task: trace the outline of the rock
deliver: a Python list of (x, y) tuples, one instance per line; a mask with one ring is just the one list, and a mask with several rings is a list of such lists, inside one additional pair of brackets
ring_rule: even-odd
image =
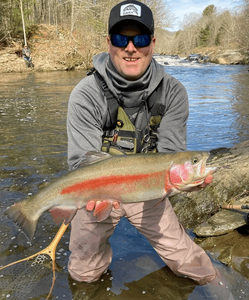
[(210, 62), (212, 62), (218, 64), (233, 64), (231, 65), (238, 64), (243, 64), (243, 62), (245, 59), (244, 55), (238, 51), (234, 50), (226, 50), (224, 51), (219, 51), (218, 54), (211, 54), (210, 57)]
[(195, 242), (205, 250), (210, 252), (210, 253), (214, 258), (219, 260), (220, 261), (224, 264), (230, 266), (232, 265), (232, 252), (235, 245), (243, 243), (244, 238), (237, 230), (230, 232), (227, 234), (220, 236), (204, 238), (197, 238), (196, 237)]
[[(248, 189), (249, 175), (249, 140), (237, 145), (230, 149), (225, 148), (212, 150), (209, 164), (218, 168), (214, 175), (213, 182), (201, 191), (177, 195), (170, 198), (172, 204), (180, 222), (186, 227), (191, 228), (195, 228), (202, 223), (207, 221), (210, 217), (218, 212), (220, 204), (230, 203), (234, 199), (239, 202), (240, 200)], [(241, 198), (237, 196), (241, 194)]]
[(233, 268), (244, 276), (244, 277), (249, 278), (249, 250), (248, 252), (249, 246), (249, 237), (247, 234), (246, 236), (234, 245), (231, 252), (231, 264)]
[(200, 59), (201, 55), (199, 54), (190, 54), (187, 59), (187, 60), (192, 61), (198, 61)]
[(249, 210), (238, 211), (222, 210), (210, 218), (209, 218), (207, 222), (201, 224), (194, 229), (194, 233), (198, 236), (206, 237), (209, 236), (215, 236), (222, 235), (247, 224), (247, 215), (249, 212)]
[(249, 279), (249, 251), (248, 253), (249, 245), (249, 237), (247, 233), (248, 227), (244, 227), (245, 230), (240, 233), (236, 230), (222, 236), (203, 238), (205, 239), (196, 238), (195, 242), (205, 250), (210, 252), (211, 256), (218, 260), (225, 265), (230, 266), (235, 270), (245, 277)]
[(249, 179), (249, 141), (245, 141), (229, 149), (223, 148), (211, 150), (210, 164), (218, 168), (214, 176), (213, 182), (201, 191), (194, 193), (188, 193), (184, 195), (176, 195), (170, 199), (180, 222), (186, 227), (195, 228), (194, 233), (199, 236), (195, 237), (195, 242), (201, 246), (204, 250), (209, 251), (210, 255), (224, 264), (230, 266), (244, 276), (249, 278), (249, 225), (247, 225), (247, 217), (249, 210), (242, 209), (231, 210), (219, 209), (220, 205), (241, 205), (249, 203), (249, 191), (248, 187)]
[(218, 256), (218, 260), (224, 264), (230, 266), (231, 264), (231, 254), (233, 246), (231, 245), (232, 246), (224, 247), (222, 248), (220, 252), (220, 255)]

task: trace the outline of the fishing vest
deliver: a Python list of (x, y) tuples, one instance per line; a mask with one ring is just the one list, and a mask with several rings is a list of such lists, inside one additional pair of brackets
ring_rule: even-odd
[(157, 130), (159, 126), (166, 107), (164, 103), (161, 103), (160, 98), (156, 95), (161, 95), (160, 91), (162, 87), (161, 83), (154, 92), (149, 97), (146, 102), (144, 101), (138, 111), (134, 124), (132, 123), (122, 107), (109, 89), (101, 75), (93, 68), (87, 75), (94, 74), (95, 78), (107, 101), (107, 106), (108, 112), (106, 118), (102, 124), (103, 131), (101, 151), (109, 153), (113, 155), (141, 153), (156, 152), (157, 134)]

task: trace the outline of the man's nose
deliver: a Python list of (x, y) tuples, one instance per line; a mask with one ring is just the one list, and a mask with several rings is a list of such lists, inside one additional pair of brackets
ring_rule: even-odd
[(136, 51), (136, 48), (131, 40), (128, 42), (128, 44), (125, 49), (126, 51), (131, 52)]

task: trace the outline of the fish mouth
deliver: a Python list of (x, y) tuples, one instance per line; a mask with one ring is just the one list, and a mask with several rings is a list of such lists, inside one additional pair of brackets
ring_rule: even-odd
[(201, 174), (201, 172), (199, 176), (193, 176), (193, 178), (188, 181), (190, 182), (185, 182), (186, 185), (188, 185), (188, 187), (194, 187), (202, 184), (208, 176), (213, 174), (213, 173), (217, 171), (217, 168), (215, 167), (206, 167), (205, 170), (205, 172)]
[[(207, 166), (206, 163), (208, 159), (208, 157), (199, 162), (193, 171), (189, 173), (189, 176), (187, 180), (183, 178), (182, 174), (179, 174), (180, 177), (182, 181), (174, 185), (178, 190), (185, 191), (191, 190), (191, 188), (199, 186), (204, 183), (206, 178), (216, 172), (218, 168), (216, 167)], [(211, 180), (211, 181), (207, 183), (207, 184), (211, 183), (212, 179)]]

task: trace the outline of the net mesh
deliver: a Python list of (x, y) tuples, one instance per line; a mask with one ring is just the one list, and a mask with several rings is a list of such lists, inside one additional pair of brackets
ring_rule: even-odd
[(39, 254), (33, 258), (25, 261), (19, 262), (7, 267), (0, 270), (0, 300), (9, 299), (18, 300), (22, 299), (26, 299), (29, 297), (38, 297), (44, 296), (44, 300), (50, 290), (53, 280), (52, 261), (49, 255), (43, 254)]

